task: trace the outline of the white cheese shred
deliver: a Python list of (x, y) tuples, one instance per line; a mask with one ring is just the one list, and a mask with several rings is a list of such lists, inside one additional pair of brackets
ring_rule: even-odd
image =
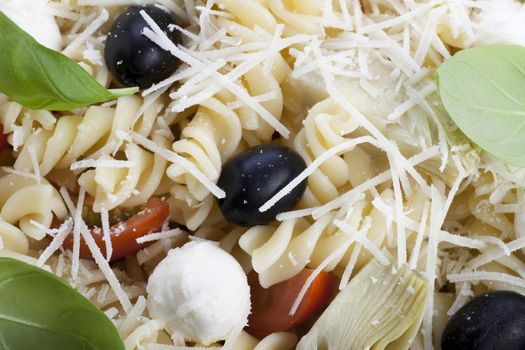
[(110, 229), (109, 220), (109, 215), (108, 211), (104, 208), (103, 207), (100, 213), (102, 225), (103, 238), (104, 244), (105, 242), (106, 256), (106, 260), (109, 262), (113, 253), (113, 249), (112, 245)]
[(335, 259), (346, 251), (353, 241), (352, 239), (349, 239), (337, 249), (328, 256), (310, 275), (303, 286), (295, 300), (289, 312), (289, 315), (294, 316), (297, 311), (300, 305), (308, 290), (317, 276)]
[[(290, 131), (274, 116), (260, 104), (249, 95), (246, 90), (242, 88), (220, 73), (216, 71), (211, 73), (211, 78), (215, 80), (220, 85), (229, 90), (245, 103), (248, 106), (256, 112), (269, 124), (285, 138), (289, 138)], [(144, 10), (140, 11), (142, 16), (151, 28), (145, 28), (142, 34), (165, 50), (169, 52), (186, 64), (197, 67), (201, 69), (206, 69), (206, 64), (184, 52), (172, 42), (155, 22)]]
[[(322, 216), (333, 210), (341, 207), (345, 203), (356, 196), (377, 186), (391, 179), (392, 174), (390, 169), (366, 181), (360, 185), (345, 193), (320, 207), (315, 209), (312, 215), (315, 220)], [(425, 161), (434, 157), (439, 154), (439, 147), (434, 146), (416, 155), (409, 159), (409, 162), (413, 167)]]
[(28, 151), (30, 158), (34, 174), (39, 184), (42, 180), (41, 172), (40, 174), (40, 168), (37, 156), (36, 149), (34, 145), (30, 145), (28, 148)]
[(476, 271), (470, 271), (464, 272), (457, 274), (451, 274), (447, 275), (447, 279), (452, 283), (465, 282), (470, 282), (489, 281), (506, 283), (519, 288), (525, 288), (525, 279), (504, 273), (498, 272), (492, 272), (480, 270)]
[[(38, 260), (38, 265), (43, 266), (52, 255), (58, 250), (59, 250), (63, 243), (67, 237), (71, 232), (73, 228), (73, 218), (68, 218), (59, 228), (55, 236), (51, 242), (41, 254)], [(62, 255), (59, 256), (62, 257)]]
[(184, 233), (185, 232), (178, 228), (176, 229), (170, 230), (153, 233), (148, 234), (144, 236), (140, 237), (136, 239), (136, 242), (140, 244), (162, 240), (171, 238), (176, 237)]
[(62, 53), (68, 57), (72, 56), (75, 52), (79, 48), (99, 29), (100, 29), (105, 22), (109, 20), (109, 12), (105, 9), (103, 9), (98, 17), (94, 21), (90, 23), (84, 31), (79, 35), (64, 49)]
[(146, 308), (147, 304), (146, 298), (143, 296), (139, 296), (135, 304), (130, 310), (126, 317), (118, 329), (120, 336), (124, 338), (138, 325), (139, 319), (143, 314)]
[(75, 170), (89, 168), (132, 168), (136, 166), (136, 162), (132, 161), (113, 160), (107, 159), (93, 160), (95, 159), (87, 159), (79, 161), (71, 163), (70, 170)]
[(78, 278), (78, 274), (80, 261), (79, 262), (80, 257), (79, 255), (80, 251), (81, 237), (80, 230), (81, 232), (82, 214), (82, 210), (86, 192), (85, 189), (81, 188), (79, 193), (78, 200), (74, 216), (73, 241), (72, 272), (72, 279), (74, 286), (77, 282)]
[(96, 263), (104, 275), (118, 299), (124, 310), (127, 314), (132, 308), (132, 304), (128, 296), (121, 286), (119, 281), (112, 270), (110, 266), (106, 260), (87, 227), (81, 217), (78, 225), (81, 225), (80, 233), (87, 245)]
[[(437, 189), (433, 186), (431, 186), (431, 199), (430, 222), (429, 238), (428, 243), (426, 267), (426, 276), (430, 285), (430, 290), (434, 290), (436, 275), (436, 267), (438, 252), (438, 241), (437, 234), (442, 224), (440, 221), (442, 217), (442, 198)], [(432, 330), (434, 307), (434, 293), (429, 293), (423, 321), (424, 337), (424, 341), (425, 349), (433, 349), (432, 336)]]
[(177, 154), (160, 146), (156, 143), (141, 135), (134, 132), (129, 136), (137, 143), (150, 151), (159, 155), (163, 158), (180, 166), (193, 176), (215, 196), (220, 199), (225, 197), (225, 192), (203, 174), (193, 163)]
[[(289, 312), (289, 315), (294, 316), (297, 311), (302, 301), (313, 282), (326, 267), (333, 261), (338, 257), (345, 253), (353, 242), (355, 242), (357, 237), (364, 235), (363, 231), (361, 230), (356, 234), (352, 234), (351, 237), (342, 244), (326, 258), (322, 261), (316, 269), (310, 274), (295, 300)], [(370, 225), (364, 225), (364, 230), (368, 230)], [(343, 224), (345, 223), (339, 222)]]

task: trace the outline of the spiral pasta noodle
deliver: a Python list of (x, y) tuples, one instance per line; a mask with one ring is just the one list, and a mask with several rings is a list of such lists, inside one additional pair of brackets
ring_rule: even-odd
[[(228, 159), (245, 144), (253, 145), (270, 140), (274, 132), (273, 128), (259, 117), (256, 112), (243, 105), (232, 107), (237, 102), (233, 93), (222, 90), (214, 96), (200, 103), (194, 116), (182, 129), (180, 139), (173, 143), (173, 150), (191, 161), (212, 181), (218, 181), (222, 165)], [(252, 96), (272, 95), (272, 99), (260, 103), (276, 119), (281, 119), (284, 107), (281, 86), (289, 69), (281, 54), (277, 52), (272, 54), (270, 67), (263, 63), (258, 64), (242, 75), (238, 82)], [(210, 212), (214, 201), (206, 188), (177, 164), (171, 164), (167, 171), (167, 176), (176, 183), (171, 192), (181, 208), (180, 215), (183, 219), (177, 220), (193, 228), (199, 227)], [(226, 30), (228, 36), (245, 44), (253, 43), (262, 40), (262, 34), (254, 30), (255, 23), (246, 21), (242, 18), (238, 18), (234, 21), (223, 18), (216, 18), (217, 26)], [(244, 3), (226, 1), (221, 3), (226, 11), (240, 15), (240, 10), (246, 6), (262, 9), (261, 17), (273, 18), (271, 14), (258, 3), (251, 1)], [(264, 29), (271, 30), (272, 26), (268, 22)]]
[(274, 333), (267, 336), (260, 340), (255, 338), (243, 331), (236, 341), (234, 347), (241, 349), (252, 350), (262, 350), (266, 349), (281, 350), (290, 350), (294, 348), (298, 340), (297, 335), (293, 333), (283, 332)]
[[(126, 145), (124, 153), (127, 161), (133, 163), (128, 167), (121, 168), (109, 167), (98, 167), (93, 170), (88, 170), (81, 175), (78, 180), (80, 185), (94, 198), (93, 209), (96, 213), (102, 210), (111, 210), (118, 206), (129, 207), (137, 206), (142, 204), (155, 194), (164, 176), (167, 164), (167, 161), (159, 155), (146, 151), (134, 144), (131, 143)], [(168, 148), (168, 140), (163, 137), (155, 137), (154, 135), (153, 139), (160, 144)], [(103, 155), (98, 159), (104, 161), (115, 161), (115, 159), (109, 155)]]
[[(45, 113), (29, 112), (28, 128), (24, 128), (24, 142), (14, 164), (15, 169), (21, 171), (33, 171), (34, 164), (38, 162), (38, 172), (42, 177), (54, 170), (67, 169), (76, 161), (87, 158), (93, 158), (99, 161), (116, 161), (112, 154), (120, 150), (126, 159), (136, 165), (129, 168), (100, 167), (83, 173), (79, 178), (79, 183), (85, 187), (88, 193), (94, 197), (94, 208), (97, 213), (103, 209), (110, 210), (121, 204), (128, 207), (140, 205), (155, 193), (164, 175), (168, 162), (159, 155), (155, 155), (134, 144), (121, 145), (121, 140), (118, 133), (133, 131), (142, 136), (150, 136), (155, 126), (158, 114), (163, 104), (157, 100), (148, 105), (142, 105), (143, 101), (134, 95), (120, 98), (114, 107), (93, 106), (88, 108), (84, 116), (72, 115), (63, 116), (56, 121)], [(13, 126), (8, 131), (15, 129), (17, 105), (10, 104), (4, 119), (4, 124)], [(152, 139), (164, 147), (169, 147), (169, 137), (162, 133), (153, 133)], [(38, 129), (30, 128), (31, 123), (38, 123), (44, 126)]]
[(321, 17), (324, 5), (322, 1), (310, 0), (307, 1), (295, 0), (288, 2), (281, 0), (268, 0), (268, 6), (270, 10), (278, 20), (280, 22), (285, 24), (285, 35), (294, 35), (300, 33), (304, 33), (314, 35), (321, 37), (325, 35), (325, 29), (321, 21)]
[[(241, 140), (242, 130), (238, 116), (222, 102), (214, 97), (201, 104), (191, 122), (182, 130), (181, 139), (172, 144), (174, 151), (188, 158), (209, 178), (213, 181), (217, 181), (223, 162), (231, 156), (237, 148)], [(206, 189), (183, 169), (179, 165), (171, 164), (167, 171), (167, 175), (177, 183), (185, 185), (192, 196), (199, 201), (204, 200), (209, 194)]]
[(3, 133), (9, 134), (8, 141), (13, 147), (17, 151), (19, 147), (23, 145), (29, 137), (31, 133), (37, 130), (51, 130), (56, 123), (56, 118), (50, 111), (42, 110), (30, 110), (13, 101), (7, 101), (2, 104), (0, 100), (0, 120), (3, 129)]
[[(300, 206), (309, 207), (325, 203), (337, 197), (350, 186), (355, 187), (372, 176), (372, 157), (360, 147), (356, 147), (340, 156), (333, 156), (328, 159), (309, 177), (307, 189)], [(328, 150), (350, 139), (350, 134), (359, 128), (359, 124), (337, 104), (330, 98), (316, 104), (309, 112), (304, 122), (304, 127), (298, 134), (294, 141), (294, 146), (307, 162), (311, 162)]]
[(59, 118), (55, 125), (48, 130), (38, 130), (31, 132), (25, 141), (24, 145), (20, 152), (14, 165), (16, 170), (31, 171), (33, 167), (31, 156), (31, 152), (35, 152), (36, 158), (39, 165), (40, 174), (45, 177), (53, 168), (63, 169), (68, 167), (74, 162), (82, 158), (98, 156), (111, 153), (118, 149), (119, 142), (118, 131), (126, 132), (133, 130), (142, 135), (149, 135), (153, 127), (161, 105), (158, 101), (152, 104), (145, 110), (141, 112), (141, 98), (134, 96), (127, 96), (119, 99), (115, 107), (92, 106), (88, 108), (84, 116), (69, 115)]
[[(264, 350), (268, 349), (277, 350), (290, 350), (294, 348), (298, 341), (297, 334), (286, 332), (280, 332), (271, 334), (260, 340), (242, 331), (238, 338), (231, 345), (233, 349), (254, 350)], [(158, 321), (145, 318), (139, 326), (125, 338), (124, 342), (127, 350), (131, 350), (140, 349), (142, 344), (149, 344), (161, 341), (165, 341), (161, 344), (168, 346), (164, 343), (174, 343), (163, 331), (162, 324)], [(174, 344), (184, 346), (184, 341), (179, 344)], [(197, 347), (202, 345), (198, 343), (194, 345)]]
[[(236, 340), (224, 333), (205, 344), (169, 326), (149, 305), (157, 297), (146, 286), (155, 284), (154, 271), (172, 250), (193, 241), (211, 241), (229, 254), (246, 274), (257, 273), (261, 287), (268, 288), (309, 272), (309, 277), (297, 295), (289, 315), (293, 317), (322, 270), (344, 291), (371, 265), (374, 271), (359, 290), (375, 290), (376, 298), (365, 292), (352, 302), (366, 310), (353, 320), (363, 340), (382, 333), (385, 319), (410, 319), (410, 331), (393, 343), (381, 343), (413, 350), (438, 348), (447, 318), (474, 296), (485, 291), (505, 289), (525, 294), (525, 189), (525, 171), (499, 161), (479, 149), (459, 131), (441, 102), (435, 79), (436, 69), (459, 49), (480, 45), (492, 31), (480, 21), (491, 8), (504, 10), (505, 5), (462, 1), (238, 0), (121, 0), (48, 0), (46, 12), (57, 23), (61, 37), (59, 50), (107, 89), (122, 87), (120, 72), (109, 72), (106, 63), (124, 68), (149, 45), (164, 65), (176, 61), (170, 72), (138, 72), (139, 77), (156, 79), (153, 85), (133, 95), (68, 111), (30, 110), (0, 93), (0, 124), (9, 144), (0, 140), (0, 184), (0, 257), (10, 257), (35, 264), (64, 279), (108, 316), (115, 325), (126, 350), (230, 347), (245, 350), (291, 350), (312, 339), (308, 336), (320, 314), (330, 315), (327, 330), (319, 339), (333, 340), (335, 346), (368, 345), (354, 337), (345, 343), (331, 332), (340, 307), (331, 297), (310, 320), (259, 339), (247, 333), (256, 327), (255, 316)], [(228, 209), (216, 199), (232, 192), (215, 186), (225, 163), (250, 147), (271, 145), (285, 146), (300, 154), (308, 168), (261, 206), (280, 212), (270, 224), (246, 228), (226, 219)], [(372, 301), (415, 296), (412, 281), (397, 283), (396, 276), (419, 275), (431, 284), (424, 314), (413, 318), (408, 312), (382, 308)], [(308, 184), (298, 203), (280, 210), (287, 191), (304, 179)], [(112, 57), (111, 36), (122, 47), (142, 46), (128, 58)], [(145, 26), (137, 33), (114, 32), (129, 15)], [(183, 307), (201, 306), (211, 315), (216, 297), (205, 306), (196, 298)], [(370, 286), (377, 282), (402, 290), (392, 295)], [(162, 203), (161, 213), (142, 205), (150, 201)], [(257, 315), (257, 294), (252, 288), (252, 312)], [(198, 274), (194, 281), (213, 281)], [(287, 294), (278, 301), (288, 301), (296, 296)], [(134, 246), (124, 253), (123, 243)], [(272, 323), (279, 316), (268, 315)]]
[(34, 225), (33, 222), (40, 226), (47, 228), (51, 227), (54, 218), (62, 220), (67, 216), (67, 210), (57, 190), (43, 179), (36, 179), (30, 176), (18, 175), (7, 173), (2, 173), (0, 179), (0, 225), (2, 228), (0, 235), (6, 248), (20, 253), (27, 254), (28, 244), (27, 237), (37, 240), (43, 239), (45, 235), (41, 228)]
[(279, 24), (284, 24), (285, 28), (283, 33), (285, 37), (301, 34), (308, 34), (323, 38), (326, 34), (326, 28), (335, 28), (346, 27), (343, 20), (350, 21), (350, 13), (347, 5), (340, 2), (335, 6), (331, 3), (314, 0), (294, 0), (290, 1), (276, 0), (258, 1), (222, 0), (217, 2), (224, 7), (246, 26), (256, 24), (270, 33), (275, 32), (275, 27)]
[[(251, 265), (258, 274), (261, 285), (266, 288), (291, 278), (307, 267), (315, 268), (329, 261), (324, 270), (339, 273), (347, 268), (347, 273), (358, 270), (373, 258), (386, 262), (382, 249), (391, 249), (397, 246), (396, 230), (393, 224), (393, 213), (385, 212), (383, 203), (391, 206), (395, 200), (393, 191), (387, 188), (374, 201), (365, 198), (356, 202), (340, 221), (343, 226), (338, 226), (333, 221), (338, 222), (339, 213), (330, 212), (312, 222), (304, 218), (285, 220), (276, 227), (270, 225), (253, 227), (244, 233), (239, 240), (240, 247), (251, 256)], [(411, 209), (409, 217), (416, 221), (421, 219), (426, 196), (419, 192), (413, 194), (404, 204)], [(407, 234), (407, 239), (411, 244), (410, 249), (416, 244), (416, 232), (411, 230)], [(343, 252), (333, 255), (341, 247), (346, 247)], [(361, 233), (363, 238), (359, 238)]]
[(29, 244), (28, 240), (26, 236), (19, 228), (4, 221), (0, 219), (0, 237), (3, 245), (1, 250), (5, 249), (9, 251), (26, 255), (29, 250)]

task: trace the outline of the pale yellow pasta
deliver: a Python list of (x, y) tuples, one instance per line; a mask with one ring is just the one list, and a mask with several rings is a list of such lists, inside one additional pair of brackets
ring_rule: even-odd
[(2, 124), (4, 134), (9, 134), (8, 140), (15, 150), (16, 152), (19, 147), (23, 145), (32, 132), (39, 132), (43, 130), (52, 130), (56, 122), (56, 118), (50, 111), (44, 110), (30, 110), (13, 101), (9, 101), (4, 103), (0, 103), (0, 121)]
[(118, 133), (123, 132), (135, 131), (143, 136), (149, 136), (162, 105), (159, 101), (154, 102), (142, 112), (141, 107), (142, 99), (136, 96), (127, 96), (119, 99), (115, 107), (107, 107), (93, 106), (88, 108), (84, 116), (71, 115), (60, 117), (53, 128), (48, 130), (35, 130), (28, 136), (14, 164), (15, 169), (25, 171), (33, 171), (32, 151), (39, 166), (39, 172), (43, 177), (55, 168), (68, 168), (73, 162), (83, 158), (97, 158), (104, 154), (110, 154), (118, 150), (121, 142)]
[(2, 220), (0, 220), (0, 237), (3, 246), (0, 251), (5, 250), (17, 253), (24, 254), (28, 254), (29, 250), (29, 241), (25, 234), (17, 227)]
[[(239, 117), (217, 98), (211, 98), (201, 104), (191, 122), (182, 130), (181, 139), (176, 141), (173, 145), (173, 150), (179, 154), (188, 158), (193, 163), (212, 181), (217, 181), (223, 162), (229, 158), (237, 148), (241, 140), (242, 130)], [(193, 200), (201, 201), (209, 196), (209, 191), (183, 168), (176, 164), (171, 164), (167, 171), (167, 175), (176, 183), (183, 185), (188, 188), (187, 194), (190, 198), (184, 198), (184, 195), (175, 193), (175, 198), (182, 200)]]
[[(324, 271), (333, 271), (339, 274), (345, 269), (350, 269), (347, 273), (358, 270), (368, 262), (382, 257), (381, 249), (393, 250), (397, 247), (398, 237), (393, 212), (385, 212), (384, 207), (393, 207), (395, 199), (393, 191), (388, 188), (372, 201), (368, 199), (360, 200), (353, 204), (347, 215), (338, 219), (345, 224), (344, 230), (334, 224), (340, 214), (331, 212), (311, 222), (302, 218), (283, 221), (277, 227), (269, 225), (252, 227), (243, 234), (239, 240), (240, 247), (251, 256), (251, 265), (258, 274), (261, 285), (265, 288), (290, 278), (306, 267), (314, 268), (326, 263)], [(422, 192), (416, 192), (403, 203), (407, 210), (409, 219), (418, 222), (424, 218), (423, 214), (426, 198)], [(405, 232), (408, 244), (407, 255), (412, 255), (417, 239), (417, 228)], [(362, 239), (348, 240), (354, 235), (358, 236), (362, 233), (369, 243), (364, 244)], [(333, 255), (339, 248), (348, 247), (338, 254)], [(419, 259), (414, 258), (416, 266), (418, 266)], [(370, 251), (375, 246), (378, 250)], [(424, 234), (428, 228), (424, 226)]]
[(325, 36), (325, 29), (321, 22), (321, 17), (324, 5), (323, 1), (313, 0), (303, 1), (297, 0), (288, 2), (292, 6), (287, 6), (287, 1), (281, 0), (267, 0), (268, 6), (271, 11), (280, 23), (285, 23), (285, 35), (308, 34), (315, 35), (321, 37)]
[[(479, 45), (484, 40), (494, 40), (493, 27), (481, 28), (487, 13), (484, 7), (503, 10), (506, 6), (488, 1), (338, 0), (121, 0), (49, 0), (50, 9), (62, 32), (62, 53), (76, 62), (107, 89), (120, 86), (108, 70), (104, 57), (105, 39), (112, 22), (128, 5), (153, 3), (172, 11), (177, 21), (168, 30), (181, 32), (182, 42), (171, 46), (150, 22), (143, 32), (146, 38), (174, 54), (182, 62), (170, 78), (134, 95), (69, 111), (32, 111), (0, 93), (0, 122), (9, 144), (1, 156), (0, 187), (0, 256), (14, 258), (42, 266), (68, 282), (113, 320), (127, 350), (165, 350), (191, 347), (204, 348), (203, 344), (186, 342), (176, 329), (167, 329), (149, 314), (145, 296), (149, 276), (170, 250), (193, 240), (212, 240), (233, 257), (247, 274), (254, 270), (264, 288), (290, 279), (306, 268), (321, 269), (338, 277), (342, 291), (368, 262), (382, 264), (386, 276), (405, 270), (426, 277), (432, 287), (421, 330), (417, 321), (405, 339), (390, 345), (404, 349), (422, 350), (440, 346), (440, 338), (448, 317), (478, 293), (494, 290), (513, 290), (524, 294), (525, 170), (501, 162), (479, 150), (462, 134), (443, 108), (435, 79), (436, 68), (458, 49)], [(240, 227), (224, 219), (216, 198), (208, 190), (218, 181), (224, 163), (251, 146), (275, 143), (297, 150), (308, 165), (316, 164), (329, 150), (360, 138), (361, 142), (323, 160), (307, 179), (307, 188), (299, 203), (267, 226)], [(84, 208), (103, 215), (126, 215), (153, 197), (160, 197), (170, 206), (170, 216), (144, 249), (108, 266), (76, 256), (58, 241), (80, 224), (72, 209), (85, 191)], [(308, 331), (310, 322), (295, 328), (259, 339), (242, 330), (236, 342), (224, 338), (209, 346), (234, 350), (291, 350), (298, 346), (300, 336)], [(112, 279), (110, 268), (133, 306), (131, 312)], [(92, 227), (91, 213), (82, 219)], [(371, 300), (364, 295), (358, 301), (365, 305)], [(191, 169), (178, 156), (190, 162), (196, 169)], [(207, 179), (195, 178), (197, 169)], [(49, 257), (45, 248), (56, 248)]]
[[(236, 41), (240, 44), (260, 43), (268, 40), (275, 32), (277, 23), (271, 12), (260, 2), (253, 0), (218, 0), (217, 5), (227, 13), (233, 15), (233, 20), (217, 16), (215, 25), (225, 30), (230, 40)], [(272, 98), (259, 104), (275, 117), (280, 120), (283, 110), (283, 95), (280, 87), (290, 70), (282, 55), (278, 52), (261, 50), (260, 54), (265, 58), (263, 62), (254, 66), (241, 77), (238, 82), (252, 97), (272, 94)], [(259, 142), (269, 140), (274, 132), (273, 128), (259, 117), (256, 112), (241, 103), (241, 107), (235, 108), (239, 117), (244, 130), (243, 136), (250, 145), (254, 136)], [(234, 102), (233, 96), (229, 96), (225, 102)], [(259, 29), (263, 29), (267, 33), (261, 33)]]
[[(278, 227), (266, 226), (256, 226), (248, 230), (239, 240), (240, 247), (251, 256), (253, 269), (258, 272), (261, 285), (266, 288), (272, 285), (291, 278), (307, 266), (316, 267), (348, 240), (348, 236), (334, 225), (335, 213), (331, 212), (312, 223), (302, 219), (284, 221)], [(370, 221), (370, 228), (367, 233), (367, 237), (377, 246), (381, 246), (386, 239), (387, 230), (386, 217), (374, 207), (368, 216)], [(354, 205), (350, 215), (344, 221), (356, 232), (362, 228), (366, 208), (363, 200)], [(331, 263), (324, 270), (332, 272), (343, 259), (347, 261), (355, 248), (357, 244), (351, 244), (348, 249), (332, 259)], [(363, 252), (359, 256), (355, 266), (358, 268), (372, 257), (367, 253)], [(383, 201), (391, 201), (393, 194), (388, 190), (382, 194)]]
[[(349, 140), (348, 134), (359, 128), (359, 124), (337, 104), (329, 98), (316, 104), (309, 112), (304, 122), (304, 127), (295, 138), (294, 147), (309, 164), (331, 148)], [(332, 156), (321, 165), (308, 179), (308, 187), (300, 206), (309, 207), (325, 203), (340, 196), (339, 189), (345, 188), (349, 183), (351, 173), (362, 173), (353, 167), (360, 167), (365, 168), (367, 163), (353, 162), (351, 169), (342, 156)], [(370, 171), (365, 171), (365, 177), (370, 176)]]
[[(62, 220), (67, 216), (67, 210), (58, 191), (45, 180), (22, 175), (16, 175), (3, 173), (0, 178), (0, 216), (2, 220), (11, 225), (15, 225), (25, 234), (35, 240), (40, 240), (44, 238), (45, 234), (40, 227), (34, 226), (33, 221), (44, 227), (49, 228), (55, 218)], [(10, 232), (15, 233), (12, 229)]]
[[(132, 207), (140, 205), (146, 202), (149, 198), (155, 194), (164, 176), (167, 164), (167, 161), (158, 154), (153, 154), (145, 150), (134, 144), (130, 143), (125, 146), (124, 153), (127, 161), (133, 163), (128, 167), (119, 168), (113, 167), (104, 167), (100, 166), (93, 170), (89, 170), (83, 173), (78, 179), (79, 183), (94, 199), (93, 206), (93, 210), (97, 212), (114, 209), (118, 206), (127, 207)], [(164, 147), (169, 147), (169, 142), (165, 137), (160, 135), (155, 135), (151, 138)], [(105, 161), (117, 161), (109, 155), (102, 155), (98, 160)]]
[[(179, 186), (174, 186), (170, 191), (171, 196), (168, 201), (169, 201), (171, 210), (171, 217), (174, 221), (187, 227), (191, 230), (196, 230), (207, 221), (211, 223), (222, 220), (222, 219), (215, 203), (216, 199), (210, 195), (201, 201), (189, 201), (178, 199), (176, 198), (181, 196), (188, 197), (187, 188)], [(178, 194), (180, 190), (183, 194)]]
[[(271, 140), (274, 130), (267, 122), (263, 121), (257, 113), (238, 101), (234, 94), (226, 90), (222, 90), (214, 96), (200, 103), (192, 120), (183, 126), (180, 139), (173, 144), (172, 150), (188, 159), (213, 182), (218, 180), (222, 165), (226, 161), (245, 144), (254, 145)], [(201, 225), (211, 211), (214, 200), (208, 190), (182, 167), (177, 164), (171, 164), (166, 174), (176, 183), (170, 191), (179, 208), (176, 221), (195, 229)], [(277, 119), (280, 119), (284, 109), (283, 96), (281, 88), (289, 68), (281, 55), (277, 52), (270, 57), (272, 65), (258, 64), (243, 74), (237, 83), (253, 97), (268, 95), (272, 95), (270, 99), (259, 104)], [(272, 15), (257, 2), (226, 1), (218, 5), (224, 5), (224, 9), (236, 16), (236, 21), (217, 17), (217, 24), (226, 30), (228, 37), (246, 44), (263, 41), (265, 36), (255, 30), (255, 23), (241, 14), (251, 9), (263, 9), (255, 16), (259, 19)], [(271, 22), (265, 22), (264, 29), (272, 30)]]
[(472, 215), (482, 222), (491, 226), (495, 228), (501, 232), (507, 235), (513, 234), (514, 230), (514, 226), (511, 220), (504, 214), (495, 212), (493, 207), (490, 203), (488, 197), (483, 197), (472, 195), (468, 201), (468, 206)]
[(232, 345), (231, 350), (290, 350), (294, 348), (297, 343), (298, 339), (297, 335), (295, 333), (283, 332), (274, 333), (267, 336), (260, 340), (254, 337), (243, 331), (234, 344)]

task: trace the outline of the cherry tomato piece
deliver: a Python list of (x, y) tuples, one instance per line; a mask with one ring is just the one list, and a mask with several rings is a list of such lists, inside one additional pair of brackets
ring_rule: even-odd
[[(141, 244), (137, 243), (136, 239), (150, 233), (157, 232), (161, 230), (163, 224), (169, 216), (169, 205), (165, 202), (152, 196), (143, 206), (140, 212), (136, 214), (126, 221), (122, 223), (118, 223), (110, 227), (110, 234), (113, 251), (110, 261), (114, 261), (119, 260), (135, 253), (149, 243)], [(105, 256), (106, 252), (102, 229), (98, 228), (90, 230), (97, 245)], [(80, 251), (80, 258), (92, 259), (92, 255), (85, 241), (81, 238)], [(73, 236), (71, 233), (63, 244), (65, 248), (72, 249), (73, 245)]]
[(267, 289), (260, 286), (257, 273), (252, 271), (248, 276), (248, 280), (251, 290), (252, 311), (246, 331), (252, 335), (259, 337), (263, 337), (272, 333), (286, 331), (301, 324), (322, 310), (329, 302), (336, 287), (337, 282), (337, 278), (329, 272), (322, 272), (315, 278), (294, 315), (288, 315), (300, 291), (313, 271), (312, 269), (305, 269), (297, 275), (290, 279), (274, 285)]
[(3, 133), (3, 128), (1, 124), (0, 126), (0, 152), (2, 152), (8, 145), (8, 140), (7, 142), (8, 135)]

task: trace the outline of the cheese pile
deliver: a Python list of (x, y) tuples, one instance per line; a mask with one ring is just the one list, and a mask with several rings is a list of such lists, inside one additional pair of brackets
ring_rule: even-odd
[[(328, 202), (279, 215), (278, 220), (284, 221), (302, 218), (313, 221), (332, 211), (336, 213), (333, 223), (345, 232), (344, 220), (360, 198), (373, 198), (372, 205), (388, 219), (397, 264), (423, 273), (435, 293), (427, 301), (422, 327), (411, 349), (432, 349), (440, 340), (432, 334), (446, 318), (434, 316), (434, 304), (447, 300), (443, 313), (453, 314), (474, 294), (488, 288), (504, 288), (525, 291), (525, 263), (513, 253), (525, 248), (523, 225), (523, 192), (525, 173), (480, 154), (455, 128), (440, 105), (433, 78), (435, 69), (457, 49), (497, 42), (524, 43), (517, 29), (523, 21), (524, 6), (512, 0), (452, 0), (404, 1), (384, 0), (293, 1), (289, 4), (279, 0), (246, 1), (244, 11), (235, 12), (236, 1), (163, 1), (156, 2), (172, 11), (186, 26), (176, 27), (185, 37), (185, 47), (176, 47), (148, 16), (143, 16), (150, 26), (143, 31), (145, 36), (181, 60), (183, 64), (172, 77), (142, 92), (142, 112), (155, 101), (168, 100), (169, 104), (156, 121), (167, 133), (170, 126), (185, 127), (194, 109), (216, 94), (228, 95), (230, 109), (247, 111), (280, 135), (280, 142), (291, 145), (311, 107), (319, 101), (330, 98), (360, 126), (355, 137), (316, 156), (303, 173), (259, 210), (265, 211), (333, 156), (344, 154), (360, 147), (383, 160), (376, 174)], [(75, 204), (64, 187), (61, 192), (72, 218), (56, 230), (41, 228), (55, 239), (37, 257), (56, 273), (79, 283), (79, 289), (103, 308), (119, 327), (129, 349), (148, 344), (178, 350), (185, 343), (171, 336), (147, 309), (143, 271), (150, 273), (170, 248), (188, 241), (188, 233), (167, 229), (142, 239), (154, 243), (129, 259), (125, 272), (112, 268), (92, 241), (81, 216), (85, 188)], [(112, 15), (127, 5), (152, 2), (129, 0), (79, 0), (75, 6), (66, 1), (41, 2), (56, 18), (63, 31), (62, 40), (53, 39), (49, 45), (58, 50), (64, 41), (64, 53), (76, 60), (103, 84), (108, 86), (110, 79), (102, 59), (105, 27)], [(115, 141), (137, 145), (178, 166), (211, 195), (195, 206), (197, 213), (174, 214), (174, 220), (196, 219), (194, 236), (217, 240), (243, 264), (247, 257), (236, 244), (242, 232), (217, 218), (213, 209), (213, 197), (221, 198), (225, 193), (201, 169), (169, 147), (139, 133), (124, 130), (116, 135)], [(275, 57), (281, 53), (288, 64), (282, 73), (285, 77), (279, 88), (283, 93), (284, 114), (278, 118), (264, 104), (276, 98), (276, 94), (251, 95), (243, 84), (243, 75), (259, 65), (267, 75), (274, 74)], [(61, 242), (72, 228), (76, 239), (83, 236), (94, 252), (96, 265), (80, 260), (78, 255), (58, 252)], [(75, 163), (74, 168), (130, 167), (127, 162), (90, 159)], [(257, 40), (246, 42), (232, 35), (236, 22), (252, 27), (258, 35)], [(418, 191), (422, 192), (421, 215), (414, 220), (405, 199)], [(381, 262), (381, 247), (367, 241), (365, 236), (359, 243)], [(262, 141), (245, 128), (241, 148)], [(21, 147), (25, 128), (8, 124)], [(382, 201), (378, 192), (387, 187), (392, 189), (393, 202)], [(350, 262), (343, 270), (342, 289), (353, 275)], [(342, 252), (334, 251), (316, 269), (317, 274)], [(272, 15), (266, 18), (249, 12), (260, 7)], [(109, 226), (107, 212), (102, 211), (103, 229)], [(455, 286), (455, 292), (439, 293), (440, 288)], [(36, 162), (34, 176), (41, 179)], [(231, 23), (222, 28), (218, 23)]]

